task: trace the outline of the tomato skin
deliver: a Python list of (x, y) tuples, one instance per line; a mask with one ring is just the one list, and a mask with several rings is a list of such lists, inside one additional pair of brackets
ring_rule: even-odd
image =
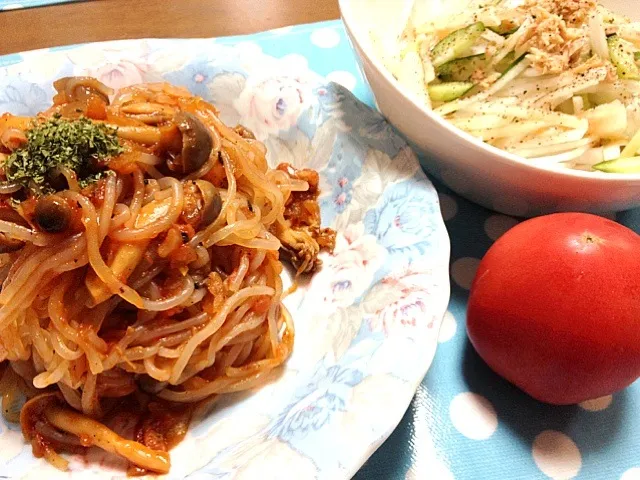
[(578, 213), (559, 213), (527, 220), (508, 231), (491, 247), (481, 262), (472, 285), (468, 304), (467, 327), (469, 339), (480, 356), (497, 373), (536, 399), (551, 404), (573, 404), (613, 393), (630, 385), (640, 376), (640, 236), (620, 224), (594, 215)]

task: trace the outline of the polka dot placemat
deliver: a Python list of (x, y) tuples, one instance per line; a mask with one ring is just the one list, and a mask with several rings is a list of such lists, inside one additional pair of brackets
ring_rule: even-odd
[[(520, 220), (492, 212), (459, 197), (443, 186), (436, 184), (440, 197), (441, 209), (451, 238), (452, 254), (450, 267), (452, 295), (439, 337), (439, 345), (435, 360), (398, 428), (356, 475), (355, 480), (384, 479), (444, 479), (448, 480), (529, 479), (640, 480), (640, 381), (622, 392), (589, 401), (570, 407), (554, 407), (537, 402), (495, 375), (476, 354), (466, 337), (465, 318), (469, 288), (481, 258), (493, 242)], [(640, 232), (640, 210), (604, 215)]]
[[(463, 199), (436, 183), (440, 196), (441, 209), (451, 238), (451, 302), (440, 333), (438, 349), (435, 360), (398, 428), (361, 469), (354, 480), (490, 480), (527, 479), (640, 480), (640, 381), (621, 393), (570, 407), (553, 407), (536, 402), (492, 373), (470, 346), (466, 336), (465, 317), (468, 290), (480, 260), (494, 240), (517, 223), (517, 219), (492, 212)], [(259, 34), (264, 50), (273, 56), (296, 55), (312, 69), (349, 88), (365, 103), (373, 106), (373, 98), (357, 67), (355, 58), (340, 21), (295, 27)], [(607, 215), (640, 232), (640, 210)], [(238, 42), (247, 37), (237, 37), (221, 41)]]

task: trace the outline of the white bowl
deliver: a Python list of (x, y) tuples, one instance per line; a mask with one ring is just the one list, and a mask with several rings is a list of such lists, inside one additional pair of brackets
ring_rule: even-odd
[[(427, 171), (460, 195), (493, 210), (516, 216), (531, 216), (561, 211), (583, 211), (599, 213), (625, 210), (640, 206), (640, 174), (611, 174), (554, 168), (536, 165), (525, 159), (488, 145), (455, 127), (420, 103), (404, 90), (375, 55), (370, 40), (370, 30), (386, 28), (401, 15), (403, 0), (339, 0), (341, 13), (348, 35), (359, 58), (361, 67), (372, 89), (379, 109), (403, 135), (427, 156), (424, 165)], [(636, 8), (636, 0), (601, 0), (602, 4), (617, 12), (625, 14), (636, 20), (640, 20), (640, 10)], [(433, 12), (450, 5), (452, 0), (417, 0), (426, 2)]]

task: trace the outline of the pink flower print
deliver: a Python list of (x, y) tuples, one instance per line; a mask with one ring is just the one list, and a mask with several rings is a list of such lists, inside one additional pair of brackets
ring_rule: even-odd
[(148, 69), (147, 65), (143, 63), (136, 63), (126, 60), (122, 60), (116, 63), (106, 63), (91, 69), (89, 75), (95, 77), (103, 83), (116, 90), (130, 85), (143, 83), (145, 74)]
[(430, 313), (430, 306), (432, 291), (432, 273), (429, 269), (418, 271), (409, 269), (398, 276), (388, 277), (373, 287), (363, 302), (363, 307), (368, 316), (369, 325), (372, 331), (383, 331), (387, 336), (395, 331), (402, 330), (410, 337), (417, 335), (418, 330), (434, 328), (434, 319)]
[(345, 307), (352, 305), (366, 290), (370, 286), (376, 272), (384, 262), (386, 255), (385, 249), (378, 245), (372, 235), (363, 235), (364, 228), (363, 224), (356, 224), (337, 234), (336, 246), (332, 255), (325, 258), (322, 270), (314, 276), (311, 286), (312, 291), (322, 293), (315, 297), (317, 301), (322, 302), (324, 306)]
[(274, 135), (282, 131), (287, 131), (295, 125), (299, 116), (306, 108), (310, 100), (309, 87), (306, 82), (297, 77), (289, 77), (282, 76), (267, 78), (254, 84), (248, 84), (234, 103), (237, 111), (243, 112), (241, 123), (251, 130), (259, 140), (264, 141), (270, 135)]
[(433, 325), (431, 320), (427, 321), (426, 317), (428, 313), (428, 309), (427, 300), (423, 291), (410, 289), (403, 291), (401, 296), (397, 301), (390, 304), (379, 312), (381, 318), (382, 328), (387, 335), (395, 329), (414, 329), (419, 326), (425, 326), (431, 329)]

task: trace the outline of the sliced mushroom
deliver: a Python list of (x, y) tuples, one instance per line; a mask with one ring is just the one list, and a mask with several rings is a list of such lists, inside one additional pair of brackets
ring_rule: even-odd
[(302, 228), (298, 229), (277, 227), (277, 236), (281, 242), (282, 246), (280, 250), (284, 258), (290, 261), (297, 270), (298, 274), (309, 273), (317, 270), (322, 264), (322, 260), (318, 258), (320, 248), (317, 242), (313, 237), (311, 233)]
[(138, 125), (125, 125), (121, 126), (114, 124), (104, 123), (108, 126), (117, 130), (117, 136), (121, 138), (129, 140), (146, 145), (153, 145), (159, 142), (162, 138), (162, 131), (156, 127), (142, 124)]
[[(19, 191), (24, 187), (22, 183), (16, 182), (0, 182), (0, 194), (6, 195), (10, 195), (15, 193)], [(0, 163), (2, 159), (0, 156)]]
[(183, 220), (193, 226), (199, 226), (208, 225), (215, 221), (221, 212), (222, 206), (222, 200), (218, 189), (210, 182), (203, 180), (198, 180), (194, 181), (189, 181), (184, 183), (184, 205), (182, 215)]
[(136, 102), (123, 105), (120, 110), (127, 116), (141, 121), (152, 126), (170, 120), (175, 114), (175, 109), (168, 106), (157, 103), (149, 102)]
[(208, 225), (216, 220), (220, 213), (222, 208), (222, 201), (221, 196), (217, 188), (210, 182), (203, 180), (195, 180), (203, 199), (204, 205), (202, 213), (202, 222), (204, 225)]
[(175, 159), (171, 160), (169, 167), (173, 170), (177, 170), (184, 174), (189, 174), (199, 169), (209, 159), (213, 146), (213, 140), (207, 126), (196, 116), (187, 112), (180, 112), (174, 118), (174, 122), (178, 127), (182, 135), (182, 147), (181, 154)]
[(71, 208), (65, 200), (56, 195), (48, 195), (38, 199), (36, 203), (34, 219), (40, 229), (45, 232), (50, 233), (59, 233), (65, 231), (69, 226), (71, 222), (73, 214)]
[[(16, 224), (22, 226), (29, 227), (28, 223), (21, 217), (19, 213), (6, 203), (2, 203), (0, 206), (0, 220)], [(11, 237), (6, 233), (0, 233), (0, 254), (12, 252), (18, 250), (23, 247), (25, 242)]]
[[(73, 184), (77, 184), (77, 174), (72, 170), (67, 167), (58, 166), (51, 169), (49, 169), (45, 175), (46, 180), (51, 188), (58, 192), (68, 189)], [(94, 167), (97, 161), (98, 160), (92, 157), (88, 161), (88, 169), (90, 173), (96, 173), (100, 170)]]
[(108, 106), (109, 102), (109, 96), (115, 92), (94, 77), (79, 76), (77, 77), (63, 77), (54, 82), (54, 87), (59, 94), (64, 94), (67, 102), (80, 101), (85, 101), (92, 94), (101, 97)]
[(142, 391), (154, 395), (158, 393), (165, 388), (168, 384), (168, 382), (164, 382), (158, 381), (149, 376), (145, 374), (142, 374), (136, 377), (136, 382)]

